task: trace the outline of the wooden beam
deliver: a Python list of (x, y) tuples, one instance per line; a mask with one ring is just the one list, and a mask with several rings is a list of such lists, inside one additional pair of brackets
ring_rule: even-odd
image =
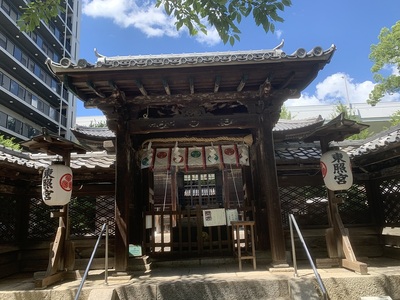
[(166, 78), (163, 78), (162, 83), (164, 88), (167, 95), (170, 96), (171, 94), (170, 88), (168, 82)]
[(342, 267), (352, 270), (362, 275), (368, 275), (368, 268), (367, 264), (357, 261), (353, 261), (346, 259), (342, 259), (341, 262)]
[[(221, 103), (226, 102), (239, 101), (243, 103), (256, 101), (260, 100), (259, 91), (228, 92), (210, 93), (196, 93), (192, 95), (190, 94), (179, 94), (167, 96), (165, 95), (147, 95), (137, 96), (133, 98), (126, 98), (126, 102), (132, 104), (144, 106), (151, 105), (183, 104), (186, 104), (192, 102), (210, 102)], [(106, 99), (98, 97), (100, 98), (92, 98), (86, 101), (85, 102), (85, 107), (96, 107), (100, 106), (107, 107), (112, 107), (116, 104), (119, 104), (116, 98), (108, 98)]]
[(247, 81), (248, 77), (248, 75), (247, 74), (243, 74), (243, 75), (239, 84), (237, 88), (237, 92), (241, 92), (243, 89)]
[(287, 87), (291, 82), (295, 76), (297, 74), (294, 72), (295, 71), (291, 72), (287, 78), (285, 80), (279, 87), (279, 89), (283, 89)]
[(190, 93), (191, 94), (193, 95), (194, 93), (194, 81), (193, 77), (190, 77), (189, 79)]
[(49, 253), (49, 262), (48, 267), (46, 273), (46, 277), (49, 276), (53, 275), (58, 271), (60, 263), (63, 258), (63, 253), (65, 237), (66, 228), (60, 226), (58, 228), (54, 242), (52, 244), (52, 248), (50, 252)]
[(215, 78), (214, 85), (214, 93), (217, 93), (219, 90), (221, 80), (221, 76), (217, 75)]
[(40, 279), (36, 279), (35, 282), (35, 288), (40, 289), (44, 288), (57, 282), (63, 281), (66, 277), (67, 273), (66, 271), (61, 271), (59, 272), (45, 277)]
[(91, 90), (97, 95), (102, 98), (106, 98), (105, 94), (98, 90), (94, 83), (91, 81), (87, 81), (86, 83), (87, 87)]
[(120, 91), (119, 87), (117, 86), (113, 80), (109, 80), (108, 83), (110, 87), (114, 90)]
[(140, 80), (136, 79), (138, 80), (135, 80), (135, 83), (139, 90), (142, 94), (143, 96), (147, 96), (148, 94), (146, 90)]
[(148, 119), (143, 119), (133, 120), (129, 122), (129, 132), (132, 134), (146, 134), (150, 133), (173, 132), (193, 131), (212, 130), (244, 129), (260, 128), (260, 117), (256, 114), (244, 114), (242, 115), (212, 116), (201, 116), (197, 118), (170, 118)]

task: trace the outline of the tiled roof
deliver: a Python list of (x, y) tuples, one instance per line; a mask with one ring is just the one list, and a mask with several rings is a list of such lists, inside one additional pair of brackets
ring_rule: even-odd
[[(79, 60), (77, 64), (72, 67), (79, 68), (105, 68), (127, 67), (130, 68), (159, 68), (165, 66), (189, 66), (208, 65), (235, 64), (243, 62), (254, 62), (270, 60), (271, 61), (277, 61), (299, 59), (318, 57), (326, 55), (332, 55), (336, 48), (333, 44), (331, 47), (324, 51), (319, 45), (308, 51), (303, 48), (300, 48), (290, 54), (285, 53), (279, 46), (274, 49), (241, 51), (218, 52), (196, 53), (170, 54), (151, 55), (111, 56), (100, 55), (95, 49), (95, 54), (97, 57), (97, 61), (95, 65), (89, 63), (83, 59)], [(72, 66), (71, 62), (61, 61), (60, 64), (48, 61), (50, 68), (55, 66), (68, 67)]]
[(289, 120), (279, 119), (279, 120), (273, 129), (274, 132), (281, 131), (286, 131), (291, 130), (304, 128), (309, 126), (312, 125), (320, 123), (320, 122), (324, 120), (319, 116), (316, 118), (311, 118), (300, 120)]
[(71, 129), (72, 132), (77, 133), (88, 136), (89, 137), (94, 137), (104, 139), (111, 139), (115, 138), (115, 133), (110, 130), (106, 127), (92, 127), (82, 126), (76, 125), (75, 127)]
[[(400, 125), (376, 135), (364, 141), (347, 141), (336, 143), (335, 144), (348, 153), (353, 158), (361, 157), (372, 153), (376, 153), (397, 147), (400, 147)], [(277, 163), (286, 164), (304, 162), (317, 162), (322, 154), (318, 143), (290, 142), (275, 144), (275, 151)], [(27, 152), (13, 150), (0, 145), (0, 163), (15, 165), (31, 169), (39, 169), (44, 168), (56, 160), (61, 160), (61, 156), (56, 155), (34, 154)], [(100, 151), (96, 152), (88, 152), (84, 154), (71, 153), (71, 168), (77, 170), (104, 169), (113, 168), (115, 165), (115, 154), (109, 154), (105, 151)]]
[(387, 150), (393, 147), (398, 147), (400, 140), (400, 125), (393, 127), (374, 136), (369, 138), (361, 145), (353, 150), (349, 151), (351, 157), (357, 157), (368, 154), (373, 153), (379, 152), (383, 150)]
[[(274, 133), (281, 133), (290, 135), (290, 131), (296, 131), (296, 134), (303, 129), (306, 131), (310, 127), (317, 125), (322, 124), (324, 120), (319, 116), (316, 118), (312, 118), (301, 120), (286, 120), (280, 119), (273, 129)], [(115, 134), (110, 130), (106, 127), (93, 127), (81, 126), (77, 125), (70, 130), (75, 134), (78, 139), (80, 138), (104, 140), (115, 139)]]
[(43, 165), (41, 161), (36, 162), (32, 160), (30, 153), (20, 151), (11, 149), (3, 146), (4, 145), (0, 145), (0, 162), (18, 165), (18, 166), (36, 169), (43, 167), (47, 165)]
[[(54, 161), (61, 160), (61, 156), (56, 155), (36, 154), (13, 150), (0, 145), (0, 162), (12, 164), (31, 169), (36, 169), (38, 170), (46, 167)], [(70, 167), (73, 169), (93, 169), (98, 168), (107, 169), (113, 166), (115, 161), (115, 155), (108, 155), (105, 150), (100, 152), (88, 152), (85, 154), (80, 154), (72, 153)]]
[(305, 160), (312, 161), (318, 161), (321, 155), (321, 150), (318, 143), (305, 143), (299, 142), (297, 143), (280, 143), (275, 146), (275, 155), (277, 162), (285, 163), (307, 161)]

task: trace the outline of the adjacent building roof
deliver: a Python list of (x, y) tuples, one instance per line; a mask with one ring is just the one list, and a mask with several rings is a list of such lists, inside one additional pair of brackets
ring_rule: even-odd
[[(374, 160), (374, 157), (383, 157), (388, 160), (398, 156), (397, 153), (400, 148), (400, 124), (365, 140), (354, 141), (348, 140), (341, 142), (335, 142), (332, 146), (337, 146), (349, 153), (356, 166), (362, 166), (362, 164), (376, 164), (381, 162)], [(321, 153), (320, 144), (315, 142), (309, 143), (298, 141), (296, 142), (279, 142), (275, 144), (275, 149), (277, 164), (286, 165), (291, 164), (314, 163), (318, 163)], [(60, 155), (37, 154), (21, 151), (13, 150), (0, 145), (0, 164), (11, 166), (18, 171), (18, 169), (33, 170), (40, 170), (52, 163), (50, 162), (63, 159)], [(77, 170), (86, 171), (114, 168), (115, 158), (115, 154), (109, 154), (105, 151), (96, 151), (83, 154), (71, 153), (71, 168)]]
[[(51, 155), (40, 153), (32, 153), (18, 150), (14, 150), (0, 145), (0, 163), (7, 165), (11, 165), (24, 168), (25, 169), (32, 169), (40, 171), (50, 165), (54, 161), (61, 161), (63, 158), (59, 155)], [(87, 152), (83, 154), (71, 153), (71, 160), (70, 167), (75, 170), (80, 169), (97, 169), (95, 168), (104, 169), (113, 168), (115, 161), (115, 155), (109, 154), (105, 151), (100, 151), (96, 152)]]
[[(298, 141), (308, 136), (324, 123), (324, 120), (319, 116), (317, 117), (304, 120), (279, 120), (273, 129), (275, 141), (292, 140)], [(106, 141), (115, 139), (115, 134), (106, 127), (101, 128), (97, 127), (90, 127), (77, 125), (71, 130), (82, 145), (94, 151), (100, 150), (104, 150), (103, 142)]]

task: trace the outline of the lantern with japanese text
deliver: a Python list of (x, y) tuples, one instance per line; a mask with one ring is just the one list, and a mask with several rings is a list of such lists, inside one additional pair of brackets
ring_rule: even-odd
[(73, 180), (71, 168), (67, 166), (62, 162), (55, 162), (49, 166), (43, 171), (42, 180), (42, 198), (45, 204), (52, 206), (62, 206), (68, 204), (70, 201), (72, 192)]
[(353, 177), (352, 173), (350, 160), (349, 156), (345, 152), (338, 150), (333, 150), (325, 153), (321, 156), (320, 162), (322, 174), (326, 187), (332, 191), (345, 190), (349, 189), (353, 183)]

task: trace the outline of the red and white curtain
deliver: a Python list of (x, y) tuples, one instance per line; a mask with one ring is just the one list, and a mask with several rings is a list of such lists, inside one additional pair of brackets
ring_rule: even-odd
[(169, 170), (172, 166), (176, 166), (184, 168), (187, 170), (191, 168), (206, 168), (209, 166), (220, 166), (222, 169), (225, 165), (248, 166), (249, 164), (249, 152), (248, 145), (244, 144), (235, 144), (231, 145), (203, 146), (186, 147), (160, 148), (149, 148), (144, 150), (141, 155), (141, 168), (150, 168), (156, 170)]

